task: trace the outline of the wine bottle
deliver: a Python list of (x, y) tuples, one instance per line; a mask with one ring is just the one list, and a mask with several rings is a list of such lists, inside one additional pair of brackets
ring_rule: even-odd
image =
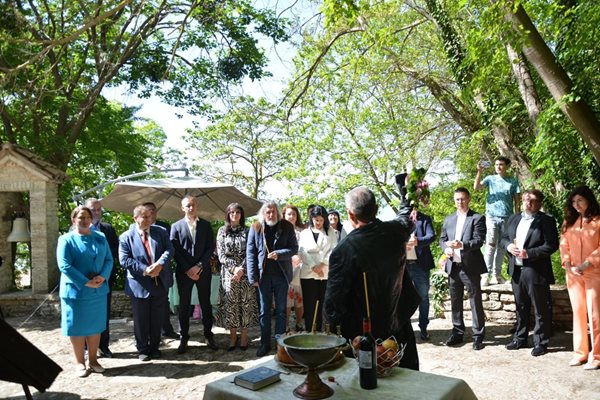
[(359, 343), (359, 354), (358, 358), (359, 364), (359, 376), (361, 389), (375, 389), (377, 386), (377, 360), (376, 343), (371, 334), (371, 323), (369, 318), (363, 318), (363, 335)]

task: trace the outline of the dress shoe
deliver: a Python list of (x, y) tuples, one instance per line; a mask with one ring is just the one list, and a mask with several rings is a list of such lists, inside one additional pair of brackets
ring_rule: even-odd
[(596, 361), (589, 361), (591, 362), (587, 362), (583, 367), (584, 370), (596, 370), (600, 368), (600, 362)]
[(531, 352), (531, 355), (535, 357), (541, 356), (547, 352), (547, 350), (546, 346), (540, 345), (535, 345)]
[(110, 350), (109, 348), (105, 348), (101, 349), (99, 347), (98, 352), (98, 356), (101, 358), (113, 358), (113, 354)]
[(583, 364), (586, 360), (581, 360), (580, 358), (576, 357), (574, 358), (572, 358), (569, 363), (569, 366), (579, 366)]
[(150, 357), (153, 359), (158, 359), (162, 357), (162, 354), (160, 350), (156, 349), (157, 350), (152, 350), (150, 353)]
[(181, 339), (180, 344), (177, 350), (178, 355), (179, 354), (185, 354), (188, 348), (188, 340), (186, 339)]
[(209, 349), (214, 350), (218, 350), (218, 347), (215, 341), (213, 336), (210, 336), (206, 338), (206, 344)]
[(162, 334), (162, 337), (165, 338), (173, 339), (177, 340), (180, 339), (180, 335), (175, 332), (168, 332), (170, 333), (166, 333)]
[(518, 350), (518, 349), (527, 347), (527, 344), (514, 339), (504, 347), (508, 350)]
[(91, 372), (92, 371), (83, 364), (78, 364), (76, 368), (75, 369), (74, 374), (76, 377), (83, 378), (89, 376)]
[(89, 364), (89, 369), (94, 372), (97, 373), (102, 373), (106, 370), (100, 364), (96, 363), (97, 364)]
[(421, 340), (426, 341), (430, 340), (430, 337), (428, 333), (427, 329), (420, 329), (420, 336)]
[(150, 355), (146, 354), (140, 353), (138, 357), (139, 360), (143, 362), (146, 362), (151, 360), (151, 359)]
[(463, 342), (463, 335), (452, 333), (445, 343), (446, 346), (451, 346), (459, 344)]
[(483, 343), (480, 341), (474, 341), (473, 344), (473, 350), (478, 351), (484, 348), (485, 347)]
[(259, 349), (257, 350), (256, 355), (258, 357), (262, 357), (266, 355), (270, 352), (270, 347), (266, 345), (261, 345)]

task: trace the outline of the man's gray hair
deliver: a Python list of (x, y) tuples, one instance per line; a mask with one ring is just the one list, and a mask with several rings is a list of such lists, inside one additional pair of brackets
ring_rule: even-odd
[(376, 217), (378, 207), (377, 206), (375, 196), (373, 192), (365, 186), (359, 186), (346, 193), (345, 200), (346, 208), (359, 220), (366, 223), (373, 221)]
[(280, 220), (280, 215), (279, 208), (276, 202), (274, 201), (268, 201), (264, 203), (263, 204), (258, 213), (258, 221), (263, 225), (265, 221), (264, 214), (267, 208), (275, 208), (277, 221), (278, 223)]
[(144, 210), (148, 210), (149, 212), (149, 208), (146, 205), (142, 204), (140, 204), (136, 206), (133, 211), (133, 217), (135, 218), (139, 216)]
[(100, 200), (96, 198), (89, 198), (85, 200), (84, 205), (89, 208), (91, 205), (92, 204), (98, 202), (96, 203), (100, 203)]

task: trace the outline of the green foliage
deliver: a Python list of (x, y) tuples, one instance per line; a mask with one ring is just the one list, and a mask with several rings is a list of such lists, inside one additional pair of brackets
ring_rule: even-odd
[(447, 276), (440, 270), (436, 270), (430, 274), (430, 282), (432, 287), (431, 298), (431, 303), (433, 307), (434, 315), (435, 318), (444, 318), (444, 308), (443, 304), (445, 300), (449, 298), (448, 280)]

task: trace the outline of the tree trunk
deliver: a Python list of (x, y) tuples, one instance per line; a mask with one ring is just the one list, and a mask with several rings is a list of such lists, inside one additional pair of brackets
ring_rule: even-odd
[(515, 77), (517, 81), (520, 94), (527, 110), (536, 137), (538, 133), (537, 122), (541, 110), (541, 103), (534, 84), (529, 67), (522, 53), (517, 53), (510, 44), (506, 44), (506, 48), (509, 60)]
[(600, 166), (600, 123), (588, 104), (573, 92), (573, 84), (566, 72), (558, 62), (554, 55), (537, 30), (523, 7), (519, 5), (514, 12), (507, 12), (506, 17), (512, 24), (515, 30), (525, 35), (527, 41), (523, 46), (522, 51), (527, 59), (536, 70), (563, 112), (579, 132), (581, 136), (590, 149), (596, 161)]

